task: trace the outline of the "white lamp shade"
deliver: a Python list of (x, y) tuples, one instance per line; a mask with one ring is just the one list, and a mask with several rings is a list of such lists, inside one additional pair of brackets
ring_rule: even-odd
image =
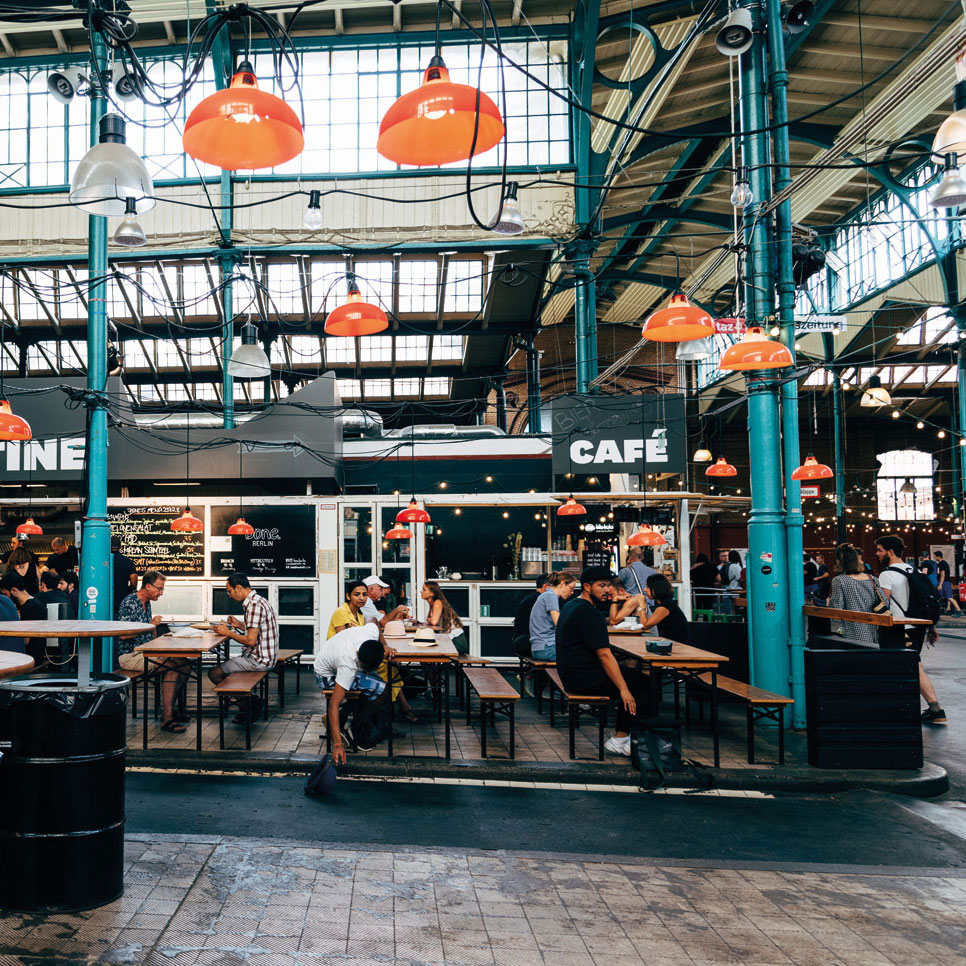
[(933, 208), (958, 208), (966, 203), (966, 185), (959, 168), (955, 167), (946, 171), (940, 183), (935, 191), (929, 198), (929, 205)]
[(711, 336), (699, 339), (693, 340), (680, 343), (676, 351), (676, 360), (682, 362), (694, 362), (703, 361), (710, 358), (712, 354)]
[(939, 127), (935, 136), (932, 148), (933, 154), (940, 158), (948, 154), (954, 153), (958, 155), (966, 154), (966, 110), (958, 110), (948, 116)]
[(881, 387), (870, 387), (863, 391), (862, 397), (860, 403), (861, 407), (873, 408), (880, 407), (884, 405), (891, 405), (891, 396), (885, 388)]
[(95, 144), (80, 162), (73, 176), (69, 198), (72, 204), (92, 214), (118, 218), (125, 214), (126, 200), (133, 197), (137, 214), (143, 214), (155, 206), (153, 183), (141, 158), (127, 144), (109, 142)]
[(113, 237), (115, 244), (129, 248), (140, 247), (146, 244), (146, 235), (141, 225), (134, 217), (128, 216), (121, 221)]
[(524, 232), (526, 226), (516, 198), (508, 197), (503, 201), (502, 212), (499, 221), (494, 224), (491, 229), (494, 233), (505, 235), (516, 235)]
[(236, 379), (253, 379), (264, 378), (271, 375), (271, 364), (263, 348), (256, 344), (242, 345), (235, 349), (228, 364), (228, 373)]

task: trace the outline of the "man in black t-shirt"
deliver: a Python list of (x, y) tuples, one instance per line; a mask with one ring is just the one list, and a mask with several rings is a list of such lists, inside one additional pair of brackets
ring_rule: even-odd
[(944, 560), (942, 551), (935, 551), (934, 553), (937, 576), (937, 588), (940, 598), (946, 605), (946, 612), (955, 611), (957, 616), (962, 614), (962, 610), (959, 606), (951, 581), (951, 571), (949, 563)]
[(63, 574), (69, 571), (77, 571), (79, 560), (77, 548), (68, 544), (61, 536), (55, 536), (51, 542), (52, 552), (47, 556), (45, 566), (59, 574)]
[(567, 603), (562, 610), (556, 626), (556, 656), (557, 668), (565, 688), (572, 693), (607, 694), (619, 699), (616, 734), (605, 743), (605, 748), (613, 754), (630, 755), (630, 727), (633, 719), (647, 717), (649, 699), (640, 677), (625, 678), (609, 646), (607, 622), (599, 608), (608, 598), (612, 573), (605, 567), (588, 567), (580, 576), (581, 594)]
[[(45, 608), (32, 596), (27, 592), (23, 578), (18, 573), (6, 573), (0, 580), (0, 592), (15, 602), (22, 621), (47, 620), (47, 614)], [(26, 638), (25, 643), (26, 652), (33, 657), (38, 667), (46, 662), (46, 638)]]

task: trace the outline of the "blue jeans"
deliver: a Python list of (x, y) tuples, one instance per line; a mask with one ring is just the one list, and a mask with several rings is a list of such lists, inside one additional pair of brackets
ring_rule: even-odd
[[(386, 683), (377, 675), (359, 671), (355, 676), (350, 690), (357, 690), (368, 700), (373, 700), (379, 697), (385, 689)], [(333, 688), (336, 683), (335, 677), (324, 677), (316, 673), (315, 678), (317, 686), (321, 691)]]
[(533, 659), (543, 661), (555, 661), (556, 657), (556, 649), (555, 644), (541, 650), (534, 648), (531, 651)]

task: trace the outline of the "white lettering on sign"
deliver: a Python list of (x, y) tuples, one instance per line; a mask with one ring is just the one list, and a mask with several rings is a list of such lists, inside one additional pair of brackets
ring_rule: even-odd
[(816, 314), (804, 319), (795, 319), (795, 329), (797, 334), (802, 334), (820, 332), (833, 332), (847, 327), (848, 319), (846, 315)]
[(99, 593), (98, 588), (94, 586), (91, 586), (86, 589), (86, 595), (88, 599), (93, 602), (98, 598)]
[(39, 470), (60, 471), (83, 470), (85, 457), (85, 437), (65, 437), (60, 439), (34, 440), (24, 443), (4, 443), (4, 464), (8, 472), (30, 472)]
[(570, 457), (573, 462), (580, 465), (597, 464), (630, 464), (641, 461), (642, 456), (646, 451), (646, 462), (651, 463), (668, 463), (666, 430), (656, 429), (649, 440), (631, 439), (620, 441), (608, 439), (599, 441), (595, 451), (593, 442), (586, 440), (575, 440), (570, 447)]

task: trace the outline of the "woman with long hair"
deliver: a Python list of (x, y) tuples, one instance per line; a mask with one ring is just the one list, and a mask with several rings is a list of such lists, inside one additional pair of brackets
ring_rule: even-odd
[(447, 599), (440, 586), (436, 581), (427, 581), (422, 585), (420, 596), (428, 605), (427, 623), (436, 631), (450, 634), (452, 643), (457, 650), (459, 654), (467, 654), (469, 650), (469, 643), (463, 627), (456, 612)]
[(556, 659), (556, 626), (563, 603), (571, 597), (576, 583), (575, 577), (569, 574), (554, 572), (547, 577), (551, 587), (540, 595), (534, 605), (530, 615), (529, 632), (531, 643), (531, 652), (534, 659), (552, 661)]
[(39, 573), (33, 555), (27, 550), (21, 546), (11, 551), (8, 556), (6, 568), (6, 573), (16, 573), (23, 578), (27, 592), (32, 596), (36, 595), (39, 591)]
[(688, 620), (675, 600), (672, 585), (661, 573), (648, 576), (645, 586), (645, 595), (654, 603), (653, 612), (641, 623), (644, 629), (655, 627), (660, 635), (677, 643), (690, 644), (690, 632)]
[[(838, 573), (832, 580), (829, 606), (833, 609), (857, 611), (873, 613), (878, 607), (887, 613), (889, 608), (883, 606), (885, 598), (876, 578), (865, 571), (860, 552), (850, 544), (844, 543), (836, 548), (835, 554)], [(850, 640), (865, 644), (878, 645), (878, 629), (876, 625), (847, 621), (836, 621), (832, 620), (832, 631)]]

